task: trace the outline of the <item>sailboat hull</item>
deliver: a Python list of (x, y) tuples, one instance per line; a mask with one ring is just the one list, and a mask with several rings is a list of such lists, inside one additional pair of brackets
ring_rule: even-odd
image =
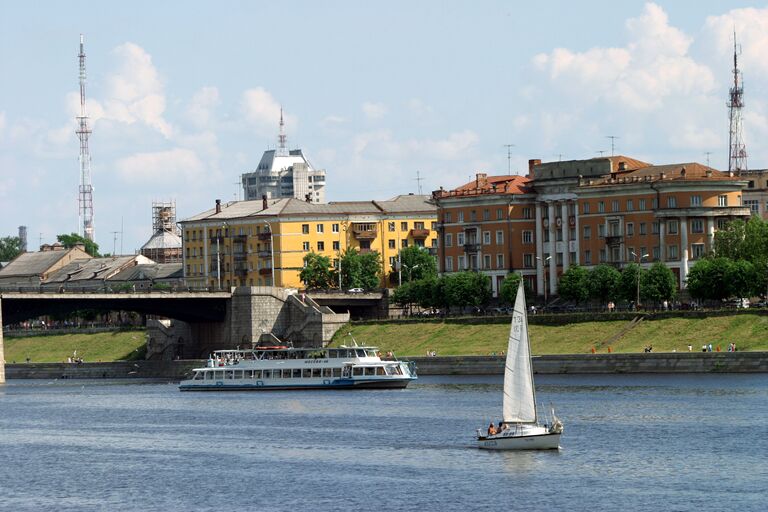
[(479, 437), (477, 442), (480, 449), (495, 450), (536, 450), (559, 449), (560, 433), (545, 433), (541, 434), (500, 437), (495, 436), (489, 437)]

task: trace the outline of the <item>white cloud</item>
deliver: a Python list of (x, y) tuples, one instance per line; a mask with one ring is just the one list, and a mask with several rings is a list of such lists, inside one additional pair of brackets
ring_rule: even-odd
[(733, 38), (735, 29), (737, 39), (741, 52), (739, 59), (740, 65), (747, 75), (757, 76), (768, 71), (768, 61), (764, 58), (768, 51), (768, 8), (743, 8), (732, 10), (722, 15), (708, 17), (705, 23), (705, 32), (714, 42), (715, 48), (719, 55), (729, 57), (733, 54), (734, 44)]
[(373, 120), (382, 118), (387, 112), (386, 108), (383, 104), (379, 103), (368, 102), (364, 102), (361, 108), (366, 117)]
[(210, 86), (206, 86), (197, 91), (187, 106), (186, 116), (194, 126), (201, 129), (208, 127), (212, 124), (215, 109), (219, 106), (220, 100), (218, 88)]
[(364, 155), (368, 158), (388, 159), (392, 160), (401, 159), (428, 158), (447, 161), (466, 157), (467, 152), (473, 148), (479, 140), (477, 134), (470, 130), (453, 133), (442, 139), (411, 139), (403, 141), (395, 140), (389, 130), (382, 130), (371, 132), (365, 132), (353, 137), (353, 152), (357, 155)]
[[(246, 120), (262, 135), (274, 134), (278, 132), (279, 123), (281, 110), (281, 106), (267, 90), (261, 87), (249, 89), (242, 94), (241, 107)], [(297, 121), (293, 116), (290, 116), (283, 112), (284, 121), (286, 125), (286, 130), (295, 133)]]
[(592, 48), (582, 53), (559, 47), (548, 54), (540, 54), (533, 58), (534, 65), (548, 74), (554, 85), (586, 102), (604, 101), (638, 111), (647, 111), (659, 109), (669, 97), (707, 94), (713, 90), (716, 82), (709, 68), (694, 61), (688, 54), (692, 39), (676, 28), (669, 25), (668, 17), (661, 7), (652, 3), (647, 3), (641, 16), (627, 20), (626, 25), (629, 42), (624, 48)]
[(5, 131), (6, 123), (6, 115), (4, 111), (0, 111), (0, 137), (2, 137)]
[(117, 162), (116, 167), (121, 178), (126, 182), (135, 184), (150, 182), (167, 184), (181, 180), (188, 182), (200, 176), (204, 169), (204, 164), (193, 150), (182, 148), (176, 148), (165, 151), (138, 153), (122, 159)]

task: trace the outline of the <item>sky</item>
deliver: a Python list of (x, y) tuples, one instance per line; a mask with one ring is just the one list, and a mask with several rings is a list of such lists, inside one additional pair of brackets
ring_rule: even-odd
[(175, 200), (179, 221), (213, 207), (215, 200), (231, 201), (242, 197), (239, 176), (254, 169), (264, 151), (276, 147), (280, 109), (284, 110), (289, 148), (302, 148), (314, 166), (327, 171), (326, 198), (330, 201), (386, 199), (401, 194), (456, 188), (476, 174), (527, 174), (528, 159), (548, 161), (590, 158), (610, 153), (612, 135), (616, 153), (657, 164), (700, 162), (727, 170), (728, 140), (728, 90), (732, 83), (733, 31), (737, 32), (744, 85), (743, 131), (751, 168), (768, 168), (768, 149), (759, 144), (768, 134), (768, 4), (712, 1), (459, 1), (167, 1), (98, 2), (72, 1), (0, 2), (0, 236), (16, 236), (18, 225), (27, 225), (30, 251), (55, 240), (56, 234), (78, 232), (79, 143), (75, 133), (79, 104), (78, 64), (79, 36), (84, 33), (87, 59), (87, 102), (92, 132), (90, 143), (96, 240), (102, 252), (132, 254), (151, 237), (151, 202)]

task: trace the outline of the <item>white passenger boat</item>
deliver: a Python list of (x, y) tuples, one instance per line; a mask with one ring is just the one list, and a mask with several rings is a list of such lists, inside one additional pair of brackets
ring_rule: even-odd
[(484, 434), (483, 430), (477, 429), (478, 448), (496, 450), (558, 449), (563, 426), (552, 410), (549, 422), (541, 425), (537, 414), (524, 291), (521, 279), (515, 302), (508, 344), (505, 366), (502, 412), (503, 417), (498, 431), (492, 423)]
[(391, 353), (383, 359), (375, 346), (341, 346), (337, 348), (297, 348), (281, 346), (259, 347), (248, 350), (218, 350), (208, 359), (206, 367), (193, 369), (191, 378), (181, 382), (179, 386), (181, 391), (256, 390), (371, 388), (404, 388), (417, 377), (415, 363), (397, 360)]

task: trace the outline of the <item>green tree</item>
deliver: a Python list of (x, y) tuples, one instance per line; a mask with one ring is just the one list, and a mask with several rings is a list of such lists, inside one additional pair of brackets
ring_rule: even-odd
[(71, 248), (78, 244), (83, 244), (85, 248), (85, 252), (94, 257), (99, 257), (99, 248), (98, 244), (75, 233), (71, 233), (70, 235), (64, 234), (57, 235), (57, 240), (67, 249)]
[(21, 253), (20, 241), (19, 237), (8, 236), (10, 237), (6, 237), (0, 238), (0, 261), (8, 262), (12, 260)]
[(599, 264), (590, 271), (588, 280), (589, 284), (589, 297), (605, 304), (609, 301), (614, 301), (618, 299), (618, 294), (621, 277), (621, 273), (613, 266), (605, 264)]
[(360, 280), (359, 287), (369, 290), (379, 288), (382, 277), (382, 259), (380, 253), (377, 251), (372, 251), (359, 255), (360, 261)]
[[(522, 278), (520, 274), (514, 273), (509, 273), (501, 283), (499, 295), (503, 302), (514, 306), (515, 301), (520, 281)], [(533, 292), (530, 287), (528, 281), (524, 279), (523, 283), (526, 300), (530, 300), (533, 296)]]
[(417, 246), (410, 246), (401, 250), (399, 254), (399, 263), (402, 270), (402, 279), (403, 283), (437, 276), (437, 267), (435, 258), (430, 254), (428, 249)]
[(725, 299), (731, 296), (732, 292), (728, 276), (733, 271), (729, 268), (734, 264), (729, 258), (720, 257), (716, 258), (707, 258), (699, 260), (690, 270), (687, 277), (687, 289), (692, 298), (711, 300), (720, 300)]
[(566, 272), (561, 275), (558, 285), (558, 293), (560, 297), (566, 300), (571, 300), (579, 303), (587, 300), (589, 296), (589, 273), (585, 268), (578, 265), (572, 265)]
[(620, 275), (619, 284), (616, 295), (621, 299), (623, 299), (629, 302), (635, 302), (636, 300), (638, 285), (638, 278), (640, 279), (641, 289), (641, 297), (642, 295), (642, 275), (645, 271), (636, 263), (629, 263), (623, 270)]
[(662, 262), (655, 262), (646, 273), (645, 271), (641, 278), (641, 296), (643, 301), (649, 301), (657, 303), (674, 299), (677, 290), (675, 274)]
[(483, 306), (489, 302), (491, 295), (490, 278), (486, 275), (476, 272), (461, 272), (450, 274), (444, 278), (444, 282), (442, 292), (445, 296), (446, 305), (460, 307)]
[(310, 252), (303, 257), (304, 267), (300, 273), (300, 278), (307, 288), (313, 289), (324, 288), (329, 288), (333, 282), (333, 277), (330, 258), (313, 252)]
[(749, 297), (762, 291), (762, 285), (758, 285), (763, 282), (758, 280), (758, 273), (752, 263), (746, 260), (731, 261), (725, 273), (725, 278), (729, 285), (730, 296), (743, 297)]
[(361, 279), (362, 271), (360, 255), (357, 249), (352, 247), (344, 251), (340, 259), (341, 272), (342, 276), (342, 287), (346, 289), (361, 287)]

